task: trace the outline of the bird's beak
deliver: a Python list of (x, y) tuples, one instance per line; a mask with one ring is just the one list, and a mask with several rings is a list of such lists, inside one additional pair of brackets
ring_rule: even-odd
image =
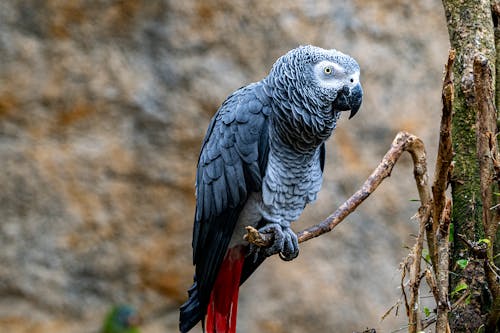
[(350, 119), (359, 111), (362, 101), (363, 92), (360, 84), (355, 85), (352, 89), (346, 86), (345, 86), (340, 90), (336, 98), (333, 103), (333, 110), (344, 111), (350, 110), (350, 114), (349, 119)]
[(362, 101), (363, 91), (361, 86), (359, 83), (351, 90), (351, 94), (349, 98), (349, 102), (351, 107), (351, 110), (349, 118), (350, 119), (358, 112), (362, 103)]

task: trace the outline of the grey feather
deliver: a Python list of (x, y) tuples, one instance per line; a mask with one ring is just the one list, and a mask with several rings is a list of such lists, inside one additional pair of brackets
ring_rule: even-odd
[[(193, 260), (196, 266), (196, 290), (190, 292), (191, 299), (181, 309), (181, 329), (183, 333), (190, 329), (205, 314), (211, 291), (223, 258), (234, 234), (239, 237), (233, 241), (242, 243), (240, 230), (247, 222), (265, 228), (265, 223), (280, 224), (285, 232), (283, 250), (291, 260), (298, 254), (297, 239), (289, 227), (292, 222), (298, 218), (307, 204), (316, 199), (322, 180), (325, 156), (325, 142), (334, 130), (341, 112), (351, 109), (351, 116), (357, 112), (361, 103), (362, 91), (359, 81), (359, 65), (350, 57), (335, 50), (326, 50), (311, 46), (301, 46), (280, 57), (273, 66), (268, 76), (260, 81), (239, 89), (227, 98), (212, 119), (203, 142), (198, 164), (196, 180), (196, 209), (193, 233)], [(257, 261), (245, 260), (242, 283), (263, 260), (261, 255)], [(243, 216), (251, 216), (253, 220), (244, 220)], [(200, 313), (194, 314), (197, 305)]]

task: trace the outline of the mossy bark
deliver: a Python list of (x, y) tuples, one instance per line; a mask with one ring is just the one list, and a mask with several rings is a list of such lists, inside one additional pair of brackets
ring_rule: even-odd
[[(500, 40), (500, 0), (492, 0), (492, 16), (494, 28), (494, 33), (496, 53), (496, 61), (495, 65), (496, 69), (496, 75), (495, 104), (498, 110), (500, 103)], [(498, 253), (500, 249), (500, 227), (497, 231), (496, 241), (494, 245), (494, 253)], [(500, 255), (495, 260), (495, 264), (498, 268), (500, 265)], [(497, 128), (500, 128), (500, 119), (497, 111)]]
[(457, 53), (454, 69), (455, 99), (453, 105), (452, 141), (454, 153), (454, 167), (452, 177), (452, 183), (454, 239), (450, 263), (451, 277), (451, 290), (459, 283), (467, 283), (471, 297), (459, 307), (452, 311), (450, 323), (453, 332), (475, 332), (484, 322), (487, 316), (482, 288), (484, 284), (484, 271), (481, 265), (471, 265), (468, 269), (467, 274), (456, 265), (457, 260), (471, 257), (465, 244), (458, 236), (459, 233), (472, 242), (485, 237), (482, 219), (482, 205), (478, 159), (476, 145), (477, 140), (476, 125), (477, 118), (473, 90), (473, 61), (475, 54), (481, 53), (489, 59), (491, 65), (496, 63), (494, 28), (490, 0), (443, 0), (451, 45)]

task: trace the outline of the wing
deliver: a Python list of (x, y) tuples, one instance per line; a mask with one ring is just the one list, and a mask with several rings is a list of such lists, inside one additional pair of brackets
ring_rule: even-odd
[(268, 155), (268, 118), (270, 111), (269, 101), (260, 83), (256, 83), (238, 90), (225, 101), (211, 121), (203, 143), (199, 159), (196, 180), (196, 209), (193, 236), (193, 260), (196, 267), (196, 275), (200, 308), (206, 310), (211, 291), (234, 230), (236, 222), (247, 199), (249, 193), (260, 190)]
[(324, 168), (326, 156), (326, 150), (325, 143), (322, 143), (319, 149), (320, 149), (320, 153), (319, 157), (320, 161), (320, 166), (322, 173), (324, 172)]

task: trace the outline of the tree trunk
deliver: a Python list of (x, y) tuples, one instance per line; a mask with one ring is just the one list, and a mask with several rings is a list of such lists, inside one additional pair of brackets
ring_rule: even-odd
[[(483, 132), (479, 132), (477, 97), (475, 91), (473, 68), (474, 59), (477, 54), (483, 54), (486, 63), (491, 66), (491, 73), (495, 74), (496, 59), (494, 25), (492, 13), (493, 4), (488, 0), (443, 0), (451, 45), (457, 53), (454, 69), (455, 96), (453, 106), (452, 140), (454, 153), (454, 166), (451, 178), (453, 205), (452, 221), (454, 226), (452, 250), (450, 260), (451, 284), (451, 302), (455, 304), (450, 316), (450, 325), (452, 332), (477, 332), (481, 328), (488, 332), (494, 332), (496, 324), (491, 324), (492, 303), (496, 303), (488, 280), (488, 259), (481, 258), (474, 249), (479, 245), (478, 241), (490, 237), (491, 245), (495, 242), (496, 228), (493, 235), (487, 235), (488, 224), (498, 223), (497, 214), (489, 209), (493, 204), (492, 191), (493, 165), (491, 156), (486, 156), (481, 148), (481, 138), (489, 131), (496, 133), (496, 115), (483, 127)], [(495, 81), (493, 76), (491, 81), (492, 101)], [(483, 155), (478, 157), (478, 151)]]

